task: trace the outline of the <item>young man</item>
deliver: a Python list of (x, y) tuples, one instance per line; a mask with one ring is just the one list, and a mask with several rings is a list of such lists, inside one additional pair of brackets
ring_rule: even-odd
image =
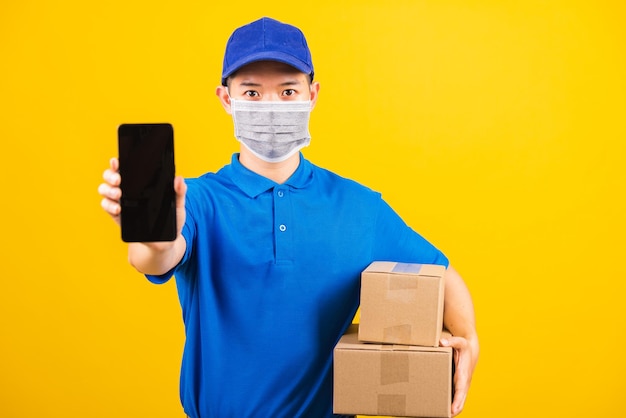
[[(298, 151), (309, 143), (308, 119), (320, 93), (306, 41), (299, 29), (265, 17), (236, 30), (227, 43), (221, 85), (216, 92), (225, 111), (232, 115), (241, 149), (223, 169), (195, 179), (176, 178), (178, 234), (174, 242), (129, 243), (129, 262), (155, 283), (164, 283), (175, 274), (185, 326), (186, 338), (181, 371), (181, 399), (185, 412), (192, 418), (225, 417), (332, 417), (332, 355), (334, 346), (350, 324), (359, 306), (360, 271), (376, 260), (448, 265), (446, 277), (444, 323), (454, 336), (441, 343), (455, 348), (456, 370), (452, 414), (461, 412), (479, 351), (471, 297), (463, 281), (441, 252), (407, 226), (376, 192), (311, 164)], [(112, 159), (99, 190), (103, 208), (119, 223), (121, 190), (117, 159)]]

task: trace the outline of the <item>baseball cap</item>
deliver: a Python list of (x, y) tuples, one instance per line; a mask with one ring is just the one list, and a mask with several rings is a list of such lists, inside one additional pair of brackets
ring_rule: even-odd
[(262, 61), (278, 61), (289, 65), (313, 78), (314, 71), (310, 52), (304, 34), (297, 27), (266, 17), (260, 19), (239, 28), (234, 31), (228, 40), (224, 57), (222, 75), (222, 84), (226, 86), (226, 79), (242, 67), (253, 62)]

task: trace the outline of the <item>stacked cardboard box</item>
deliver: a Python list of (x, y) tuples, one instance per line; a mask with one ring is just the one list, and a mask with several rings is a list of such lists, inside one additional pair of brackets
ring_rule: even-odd
[(408, 417), (450, 417), (450, 408), (452, 397), (453, 354), (451, 348), (438, 346), (442, 333), (445, 266), (382, 262), (374, 262), (361, 275), (361, 316), (359, 325), (353, 325), (335, 347), (334, 370), (334, 412), (339, 414), (384, 415)]
[(441, 336), (443, 321), (443, 300), (445, 267), (438, 265), (397, 263), (389, 262), (374, 262), (361, 274), (361, 315), (359, 333), (359, 341), (437, 347)]

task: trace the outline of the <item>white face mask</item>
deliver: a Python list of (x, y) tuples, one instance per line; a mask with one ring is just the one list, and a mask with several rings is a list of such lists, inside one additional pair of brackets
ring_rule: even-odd
[(243, 144), (256, 156), (266, 162), (282, 162), (310, 143), (310, 137), (308, 125), (311, 108), (311, 101), (252, 101), (231, 99), (231, 112), (233, 117), (235, 130), (235, 137)]

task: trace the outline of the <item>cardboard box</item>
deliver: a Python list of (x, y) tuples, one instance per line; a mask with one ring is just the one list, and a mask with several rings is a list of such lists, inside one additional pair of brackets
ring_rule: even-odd
[(361, 295), (359, 341), (369, 342), (438, 347), (443, 323), (444, 278), (446, 269), (444, 266), (425, 264), (413, 264), (377, 261), (372, 263), (361, 273)]
[(453, 353), (450, 347), (429, 347), (363, 343), (357, 339), (357, 326), (353, 325), (341, 339), (334, 350), (334, 414), (381, 415), (403, 417), (451, 417), (453, 363)]

